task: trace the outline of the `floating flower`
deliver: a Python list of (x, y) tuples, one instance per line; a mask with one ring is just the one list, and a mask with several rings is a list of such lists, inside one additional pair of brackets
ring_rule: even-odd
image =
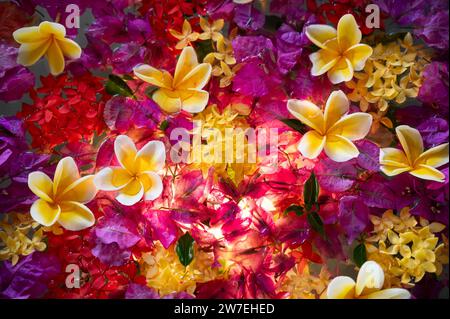
[(121, 135), (116, 138), (114, 145), (115, 154), (120, 164), (120, 167), (107, 167), (98, 172), (95, 177), (94, 182), (99, 190), (108, 191), (118, 191), (117, 199), (122, 205), (130, 206), (135, 204), (143, 198), (146, 200), (153, 200), (157, 198), (161, 195), (163, 188), (161, 177), (156, 173), (164, 167), (165, 161), (165, 147), (163, 143), (159, 141), (151, 141), (146, 144), (138, 151), (132, 140), (127, 135)]
[(394, 176), (404, 172), (408, 172), (412, 175), (419, 178), (429, 180), (440, 182), (444, 181), (445, 175), (436, 168), (446, 164), (449, 160), (449, 144), (447, 143), (434, 147), (424, 152), (422, 136), (418, 130), (406, 125), (401, 125), (396, 128), (396, 133), (403, 150), (392, 148), (382, 148), (380, 151), (380, 163), (382, 172), (389, 176)]
[(92, 200), (95, 196), (97, 191), (93, 182), (94, 176), (90, 174), (81, 178), (76, 164), (72, 157), (66, 157), (60, 160), (56, 168), (53, 181), (44, 173), (39, 171), (30, 173), (28, 177), (28, 185), (32, 192), (40, 198), (32, 204), (30, 211), (32, 218), (43, 226), (51, 226), (57, 222), (63, 227), (68, 230), (76, 231), (91, 227), (95, 221), (95, 217), (89, 208), (84, 205)]
[(333, 279), (329, 284), (327, 290), (327, 298), (330, 299), (409, 299), (411, 295), (406, 289), (396, 288), (383, 289), (384, 281), (384, 274), (383, 270), (379, 264), (373, 261), (366, 261), (361, 267), (358, 274), (356, 282), (351, 278), (346, 276), (339, 276)]
[(183, 109), (191, 113), (197, 113), (202, 111), (207, 105), (209, 98), (209, 93), (202, 89), (208, 82), (211, 74), (212, 68), (209, 63), (198, 63), (196, 52), (192, 47), (186, 47), (182, 51), (177, 63), (174, 76), (173, 78), (167, 71), (160, 71), (148, 65), (140, 65), (134, 68), (134, 74), (139, 78), (146, 82), (159, 87), (159, 89), (153, 93), (152, 97), (159, 106), (165, 111), (169, 113), (176, 113)]
[(334, 91), (330, 95), (327, 101), (324, 112), (314, 104), (306, 100), (289, 100), (287, 106), (290, 113), (312, 129), (303, 136), (298, 147), (303, 156), (312, 159), (317, 158), (324, 149), (328, 157), (337, 162), (344, 162), (356, 157), (360, 154), (358, 150), (352, 141), (364, 138), (368, 133), (370, 129), (372, 121), (372, 117), (368, 114), (364, 113), (359, 113), (347, 114), (349, 110), (349, 102), (345, 94), (341, 91)]
[(328, 77), (333, 84), (350, 81), (353, 77), (354, 71), (360, 71), (363, 69), (367, 59), (371, 56), (373, 51), (371, 47), (365, 44), (360, 44), (362, 35), (354, 17), (350, 14), (345, 14), (339, 21), (337, 29), (327, 25), (311, 25), (306, 28), (306, 34), (309, 39), (321, 49), (310, 55), (310, 59), (313, 64), (311, 71), (312, 76), (318, 76), (327, 72)]
[(201, 28), (204, 32), (199, 35), (199, 39), (204, 40), (208, 40), (210, 39), (216, 42), (221, 38), (224, 36), (219, 32), (223, 29), (224, 25), (224, 21), (223, 19), (219, 19), (214, 21), (210, 24), (206, 18), (200, 17), (200, 26)]
[(190, 24), (187, 20), (184, 20), (181, 33), (175, 30), (171, 29), (169, 29), (170, 34), (179, 40), (175, 47), (176, 49), (180, 50), (190, 45), (192, 43), (190, 42), (195, 42), (199, 37), (199, 33), (197, 32), (192, 32), (192, 28)]
[(66, 34), (65, 27), (58, 23), (44, 21), (38, 26), (26, 27), (16, 30), (13, 34), (15, 41), (21, 44), (18, 56), (18, 63), (26, 66), (30, 66), (34, 64), (45, 54), (50, 68), (51, 75), (57, 75), (63, 72), (65, 65), (64, 57), (71, 59), (78, 59), (81, 54), (81, 48), (75, 41), (65, 38)]

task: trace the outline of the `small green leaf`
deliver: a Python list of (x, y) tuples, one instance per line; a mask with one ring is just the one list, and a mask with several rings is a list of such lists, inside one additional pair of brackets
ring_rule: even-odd
[(118, 95), (126, 97), (132, 97), (134, 96), (133, 92), (127, 84), (123, 79), (116, 75), (110, 74), (108, 78), (109, 78), (107, 82), (105, 87), (108, 94), (113, 95)]
[(320, 216), (317, 212), (312, 212), (307, 215), (307, 220), (312, 229), (319, 233), (319, 234), (323, 236), (325, 235), (324, 231), (324, 227), (323, 222)]
[(187, 232), (181, 237), (179, 239), (176, 245), (176, 252), (178, 256), (179, 260), (182, 265), (186, 267), (187, 266), (191, 263), (194, 257), (194, 240), (191, 235)]
[(284, 214), (289, 214), (287, 213), (293, 212), (298, 216), (300, 216), (304, 214), (304, 210), (302, 206), (298, 205), (292, 205), (285, 209)]
[(162, 121), (160, 125), (160, 129), (163, 131), (165, 131), (169, 125), (169, 122), (167, 120), (163, 120), (165, 121)]
[(366, 249), (364, 244), (362, 243), (361, 243), (354, 248), (353, 255), (353, 260), (358, 267), (360, 267), (366, 262), (367, 258)]
[(305, 126), (300, 120), (296, 119), (280, 119), (281, 122), (293, 129), (303, 134), (306, 132), (306, 128)]
[(304, 198), (305, 206), (310, 211), (313, 206), (313, 205), (317, 204), (319, 192), (320, 190), (318, 182), (316, 177), (314, 173), (312, 172), (310, 176), (306, 182), (305, 181), (303, 194)]

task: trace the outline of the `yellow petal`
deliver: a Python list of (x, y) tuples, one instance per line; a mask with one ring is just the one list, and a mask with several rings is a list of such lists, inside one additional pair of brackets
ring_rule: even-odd
[(166, 156), (164, 143), (160, 141), (150, 141), (141, 148), (137, 153), (135, 161), (135, 172), (156, 171), (154, 172), (161, 170), (165, 164), (165, 160)]
[(37, 199), (39, 200), (35, 201), (31, 207), (30, 212), (31, 216), (34, 220), (40, 224), (48, 227), (54, 224), (59, 217), (61, 210), (59, 205), (52, 204), (42, 199)]
[(339, 45), (342, 51), (344, 51), (357, 44), (362, 40), (362, 34), (359, 28), (353, 15), (351, 14), (346, 14), (340, 18), (337, 28), (337, 37)]
[(435, 168), (425, 165), (421, 164), (417, 166), (412, 170), (410, 172), (412, 175), (422, 179), (440, 182), (444, 182), (445, 178), (445, 175), (441, 172)]
[(48, 62), (50, 69), (50, 73), (53, 75), (57, 75), (63, 72), (64, 70), (65, 63), (63, 53), (56, 40), (52, 40), (52, 44), (49, 47), (46, 54)]
[(380, 164), (389, 165), (389, 166), (405, 168), (405, 167), (409, 167), (409, 164), (405, 154), (403, 151), (395, 148), (381, 148), (380, 151)]
[(103, 169), (96, 174), (94, 179), (94, 183), (99, 190), (108, 191), (113, 191), (118, 190), (122, 188), (128, 184), (132, 178), (130, 174), (127, 170), (120, 167), (116, 167), (112, 168), (108, 167)]
[(190, 90), (183, 90), (179, 92), (182, 103), (182, 109), (188, 112), (193, 113), (197, 113), (203, 111), (208, 103), (209, 97), (209, 93), (204, 90), (199, 90), (194, 89)]
[(45, 21), (39, 25), (39, 31), (41, 34), (54, 35), (57, 39), (61, 39), (65, 37), (66, 33), (65, 27), (61, 24), (53, 22)]
[(317, 24), (315, 25), (311, 25), (307, 26), (306, 30), (306, 34), (307, 36), (310, 40), (312, 42), (319, 47), (323, 49), (327, 49), (325, 48), (324, 43), (332, 39), (337, 37), (337, 33), (336, 29), (330, 26), (326, 25), (321, 25)]
[(30, 66), (34, 64), (45, 54), (49, 47), (52, 42), (50, 39), (45, 39), (40, 41), (35, 42), (25, 43), (20, 46), (18, 54), (17, 63), (26, 66)]
[(373, 51), (373, 49), (369, 46), (365, 44), (356, 44), (350, 48), (345, 52), (345, 56), (352, 64), (354, 71), (362, 71), (368, 58), (372, 55)]
[(39, 27), (35, 26), (31, 26), (33, 27), (27, 27), (21, 28), (13, 32), (13, 36), (16, 42), (21, 43), (19, 44), (35, 42), (40, 42), (49, 38), (48, 35), (40, 33), (39, 31)]
[(62, 193), (62, 194), (58, 196), (58, 200), (63, 201), (75, 201), (81, 203), (87, 203), (91, 201), (95, 196), (97, 192), (97, 188), (95, 187), (94, 180), (94, 175), (89, 175), (82, 177), (67, 187)]
[(399, 140), (408, 159), (410, 164), (413, 164), (415, 161), (423, 151), (423, 143), (422, 138), (418, 130), (409, 126), (405, 125), (401, 125), (396, 128), (396, 133)]
[(139, 176), (139, 180), (143, 186), (144, 192), (144, 196), (145, 200), (153, 200), (157, 198), (161, 195), (163, 190), (163, 186), (161, 178), (159, 175), (153, 172), (147, 172)]
[(186, 75), (198, 65), (198, 62), (196, 53), (193, 47), (187, 46), (189, 47), (185, 47), (181, 53), (176, 66), (174, 77), (174, 84), (173, 82), (174, 87), (184, 79)]
[(58, 223), (64, 228), (68, 230), (74, 231), (78, 231), (87, 228), (91, 227), (95, 222), (95, 218), (93, 214), (90, 209), (86, 206), (82, 204), (75, 202), (63, 202), (61, 205), (61, 213), (58, 219)]
[(337, 62), (327, 73), (328, 77), (333, 84), (338, 84), (338, 83), (350, 81), (353, 77), (353, 68), (351, 63), (348, 59), (344, 58), (340, 58)]
[(192, 28), (190, 24), (187, 20), (184, 20), (182, 28), (182, 33), (184, 34), (188, 34), (192, 32)]
[(145, 64), (142, 64), (134, 67), (133, 71), (136, 76), (142, 80), (153, 85), (163, 88), (170, 88), (172, 84), (172, 77), (166, 72), (164, 72)]
[(180, 111), (181, 111), (182, 103), (178, 93), (177, 93), (173, 91), (162, 88), (154, 92), (153, 96), (152, 97), (155, 102), (159, 105), (161, 109), (168, 113), (176, 113)]
[(411, 170), (411, 168), (409, 167), (402, 167), (387, 165), (381, 165), (380, 168), (381, 171), (388, 176), (395, 176), (404, 172)]
[(122, 167), (126, 169), (130, 173), (134, 173), (134, 164), (135, 158), (137, 154), (137, 150), (134, 143), (128, 136), (124, 135), (120, 135), (115, 139), (114, 148), (115, 154), (118, 160)]
[(139, 180), (135, 179), (128, 184), (123, 188), (120, 190), (118, 195), (116, 198), (120, 203), (126, 206), (131, 206), (135, 204), (141, 200), (144, 194), (144, 189), (141, 182)]
[(53, 192), (55, 196), (62, 193), (66, 188), (80, 178), (77, 166), (75, 162), (72, 157), (65, 157), (59, 161), (55, 171), (53, 186)]
[(338, 135), (342, 136), (352, 141), (361, 139), (365, 137), (369, 133), (372, 123), (373, 119), (371, 115), (366, 113), (359, 112), (347, 115), (343, 117), (334, 124), (327, 132), (327, 134)]
[(424, 152), (416, 159), (416, 163), (414, 164), (421, 164), (433, 167), (439, 167), (448, 163), (449, 161), (449, 143), (446, 143), (432, 148)]
[(350, 299), (354, 298), (355, 283), (353, 279), (349, 277), (345, 276), (338, 276), (333, 279), (329, 284), (327, 290), (327, 299)]
[(349, 108), (349, 102), (344, 92), (340, 90), (336, 91), (333, 91), (330, 95), (327, 101), (324, 113), (325, 128), (327, 129), (332, 127), (332, 125), (336, 123), (342, 117), (348, 112)]
[(373, 261), (366, 261), (361, 267), (358, 273), (356, 284), (355, 292), (356, 296), (361, 295), (364, 289), (382, 289), (384, 282), (384, 272), (380, 265)]
[(53, 183), (51, 179), (44, 173), (40, 172), (33, 172), (28, 175), (28, 186), (32, 192), (40, 198), (46, 200), (44, 201), (52, 202), (53, 192)]
[(321, 133), (324, 133), (324, 117), (321, 109), (314, 104), (306, 100), (298, 100), (292, 99), (288, 100), (287, 107), (290, 113), (297, 118), (302, 122), (308, 126)]
[(337, 135), (327, 135), (326, 142), (324, 148), (325, 152), (330, 159), (337, 162), (344, 162), (356, 157), (359, 155), (359, 151), (353, 143), (345, 137)]
[(210, 78), (212, 70), (211, 64), (207, 63), (202, 63), (193, 68), (181, 81), (176, 84), (176, 89), (202, 89), (208, 82)]
[(325, 73), (331, 69), (337, 63), (339, 59), (339, 55), (335, 52), (322, 49), (309, 55), (309, 58), (313, 65), (311, 71), (311, 75), (315, 76), (319, 76)]
[(398, 288), (389, 288), (391, 289), (387, 289), (379, 291), (374, 292), (366, 296), (365, 297), (365, 298), (372, 299), (409, 299), (411, 298), (411, 294), (406, 289)]
[(81, 55), (81, 49), (79, 45), (74, 41), (70, 39), (61, 39), (57, 41), (59, 46), (63, 53), (63, 55), (70, 59), (78, 59)]
[(302, 155), (307, 158), (312, 159), (316, 158), (319, 156), (323, 149), (326, 141), (326, 137), (321, 135), (315, 131), (309, 131), (301, 138), (298, 148)]

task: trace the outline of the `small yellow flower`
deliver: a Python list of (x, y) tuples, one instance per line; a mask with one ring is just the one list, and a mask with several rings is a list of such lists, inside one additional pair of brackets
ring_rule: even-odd
[(190, 45), (192, 43), (190, 42), (195, 42), (199, 37), (199, 33), (197, 32), (192, 32), (192, 28), (190, 24), (187, 20), (184, 20), (182, 28), (181, 33), (175, 30), (171, 29), (169, 29), (170, 34), (180, 41), (175, 46), (176, 49), (180, 50)]
[(318, 107), (309, 101), (303, 100), (289, 100), (287, 106), (290, 113), (312, 129), (303, 136), (298, 147), (303, 156), (312, 159), (316, 158), (324, 150), (328, 157), (337, 162), (344, 162), (356, 157), (360, 154), (358, 150), (352, 141), (364, 138), (369, 132), (372, 122), (372, 118), (369, 114), (363, 113), (359, 113), (347, 114), (349, 110), (349, 102), (345, 94), (339, 90), (331, 93), (327, 101), (324, 112)]
[(163, 110), (169, 113), (176, 113), (182, 110), (192, 113), (197, 113), (202, 111), (207, 105), (209, 98), (209, 93), (202, 89), (208, 82), (211, 75), (212, 68), (209, 63), (198, 63), (196, 52), (192, 47), (185, 47), (181, 53), (176, 66), (174, 77), (166, 71), (161, 71), (145, 64), (134, 67), (134, 73), (137, 77), (146, 82), (159, 87), (153, 94), (152, 98)]
[(327, 290), (327, 298), (330, 299), (409, 299), (411, 296), (409, 292), (405, 289), (399, 288), (382, 289), (384, 284), (384, 272), (380, 265), (373, 261), (366, 261), (361, 267), (358, 274), (356, 282), (351, 278), (346, 276), (340, 276), (333, 279), (329, 284)]
[(99, 190), (108, 191), (118, 191), (117, 200), (122, 204), (128, 206), (134, 205), (144, 197), (147, 200), (153, 200), (159, 197), (163, 190), (163, 186), (161, 178), (156, 172), (160, 171), (165, 166), (165, 147), (163, 143), (159, 141), (150, 141), (138, 151), (132, 140), (127, 135), (121, 135), (116, 138), (114, 145), (115, 154), (120, 164), (120, 167), (107, 167), (98, 172), (95, 177), (94, 182)]
[(92, 200), (95, 196), (97, 191), (93, 182), (94, 176), (90, 175), (80, 177), (78, 169), (75, 162), (72, 157), (66, 157), (58, 162), (53, 181), (44, 173), (38, 171), (30, 173), (28, 177), (28, 185), (31, 191), (40, 198), (32, 204), (30, 211), (32, 218), (40, 224), (44, 226), (51, 226), (57, 222), (63, 227), (68, 230), (76, 231), (91, 227), (95, 221), (94, 215), (88, 207), (84, 205)]
[(210, 24), (206, 18), (200, 17), (200, 26), (201, 28), (204, 32), (199, 35), (199, 39), (204, 40), (208, 40), (210, 39), (216, 42), (221, 38), (224, 36), (220, 33), (220, 32), (224, 26), (224, 21), (223, 19), (219, 19), (214, 21)]
[(291, 299), (318, 299), (326, 289), (329, 282), (330, 274), (325, 266), (321, 268), (319, 275), (312, 275), (307, 265), (301, 273), (300, 273), (297, 268), (290, 270), (286, 275), (281, 288), (283, 292), (284, 291), (288, 292)]
[(449, 144), (447, 143), (434, 147), (424, 152), (423, 140), (418, 130), (406, 125), (401, 125), (396, 128), (397, 136), (403, 149), (401, 150), (394, 148), (382, 148), (380, 151), (380, 162), (382, 172), (389, 176), (394, 176), (404, 172), (408, 172), (412, 175), (422, 179), (431, 180), (440, 182), (444, 181), (445, 175), (436, 168), (446, 164), (449, 160)]
[(57, 75), (63, 72), (65, 65), (64, 57), (71, 59), (76, 59), (80, 57), (81, 53), (81, 48), (75, 41), (65, 38), (66, 34), (65, 27), (58, 23), (44, 21), (38, 26), (26, 27), (16, 30), (13, 34), (15, 41), (21, 44), (19, 51), (17, 62), (25, 66), (30, 66), (34, 64), (45, 54), (50, 68), (51, 75)]
[(327, 25), (311, 25), (306, 28), (306, 36), (321, 49), (317, 52), (313, 53), (309, 56), (313, 66), (311, 72), (312, 76), (318, 76), (327, 73), (328, 77), (333, 84), (349, 81), (353, 78), (354, 71), (360, 71), (363, 69), (367, 59), (371, 56), (373, 51), (371, 47), (365, 44), (359, 44), (362, 38), (362, 34), (352, 14), (346, 14), (339, 19), (337, 29)]
[(223, 37), (218, 40), (217, 45), (217, 52), (212, 53), (216, 59), (220, 61), (224, 61), (227, 65), (232, 65), (236, 63), (236, 60), (234, 56), (234, 53), (230, 40), (227, 39)]

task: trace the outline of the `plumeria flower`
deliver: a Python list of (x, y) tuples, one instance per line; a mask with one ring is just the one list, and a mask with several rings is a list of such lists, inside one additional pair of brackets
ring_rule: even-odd
[(208, 40), (210, 39), (216, 42), (221, 38), (224, 36), (220, 33), (220, 32), (224, 26), (224, 21), (223, 19), (219, 19), (214, 21), (210, 24), (206, 18), (200, 17), (200, 26), (201, 28), (204, 32), (199, 35), (199, 39), (204, 40)]
[(169, 31), (172, 36), (173, 36), (180, 41), (175, 46), (176, 49), (180, 50), (188, 46), (191, 42), (195, 42), (199, 37), (199, 33), (197, 32), (192, 32), (192, 28), (190, 24), (187, 20), (184, 20), (182, 28), (181, 33), (175, 30), (171, 29)]
[(169, 113), (175, 113), (184, 110), (191, 113), (197, 113), (202, 111), (207, 105), (209, 98), (209, 93), (202, 89), (208, 82), (211, 75), (212, 68), (209, 63), (198, 63), (196, 52), (192, 47), (185, 47), (181, 53), (176, 66), (174, 77), (166, 71), (161, 71), (145, 64), (139, 65), (134, 68), (134, 74), (139, 78), (146, 82), (159, 87), (153, 94), (152, 98), (163, 110)]
[(75, 41), (65, 38), (66, 34), (65, 27), (58, 23), (44, 21), (38, 26), (26, 27), (16, 30), (13, 34), (15, 41), (21, 44), (18, 55), (17, 62), (25, 66), (30, 66), (36, 63), (42, 56), (46, 55), (50, 69), (51, 75), (57, 75), (63, 72), (65, 65), (64, 57), (71, 59), (78, 59), (81, 54), (81, 48)]
[(85, 204), (91, 201), (95, 196), (97, 191), (93, 182), (94, 176), (90, 175), (81, 177), (76, 164), (72, 157), (64, 157), (58, 164), (56, 168), (53, 181), (44, 173), (39, 171), (30, 173), (28, 177), (28, 185), (31, 191), (40, 198), (32, 204), (30, 211), (32, 218), (40, 224), (46, 226), (51, 226), (57, 222), (63, 227), (68, 230), (77, 231), (90, 227), (95, 223), (95, 218), (92, 212)]
[(449, 163), (449, 143), (442, 144), (425, 151), (422, 138), (418, 130), (406, 125), (401, 125), (396, 128), (396, 133), (403, 150), (392, 148), (382, 148), (380, 151), (380, 157), (381, 171), (389, 176), (394, 176), (404, 172), (408, 172), (412, 175), (419, 178), (429, 180), (440, 182), (444, 182), (445, 175), (436, 168)]
[(359, 44), (362, 38), (362, 34), (354, 17), (350, 14), (346, 14), (339, 19), (337, 29), (327, 25), (311, 25), (306, 28), (306, 36), (321, 49), (317, 52), (313, 53), (309, 56), (313, 66), (311, 72), (312, 76), (318, 76), (327, 72), (328, 77), (333, 84), (350, 81), (353, 77), (354, 71), (360, 71), (364, 68), (366, 60), (371, 56), (373, 51), (371, 47), (365, 44)]
[(324, 112), (314, 104), (306, 100), (288, 100), (287, 107), (290, 113), (312, 129), (304, 135), (300, 141), (298, 148), (302, 155), (310, 159), (317, 158), (324, 149), (328, 157), (337, 162), (344, 162), (356, 157), (360, 154), (358, 150), (352, 141), (364, 138), (369, 132), (372, 122), (372, 117), (366, 113), (360, 113), (347, 114), (349, 110), (349, 102), (345, 94), (339, 90), (331, 93), (327, 101)]
[(133, 141), (127, 135), (121, 135), (116, 138), (114, 145), (115, 154), (120, 164), (120, 167), (108, 167), (103, 169), (97, 173), (94, 179), (95, 184), (99, 190), (108, 191), (118, 191), (117, 199), (122, 205), (131, 206), (138, 202), (143, 198), (146, 200), (153, 200), (159, 197), (163, 190), (162, 178), (156, 173), (165, 167), (165, 147), (163, 143), (159, 141), (150, 141), (138, 151)]
[(382, 289), (384, 284), (384, 272), (380, 265), (373, 261), (366, 261), (361, 267), (358, 274), (356, 282), (351, 278), (346, 276), (339, 276), (335, 278), (329, 283), (326, 294), (328, 299), (408, 299), (412, 296), (406, 289), (398, 288)]

